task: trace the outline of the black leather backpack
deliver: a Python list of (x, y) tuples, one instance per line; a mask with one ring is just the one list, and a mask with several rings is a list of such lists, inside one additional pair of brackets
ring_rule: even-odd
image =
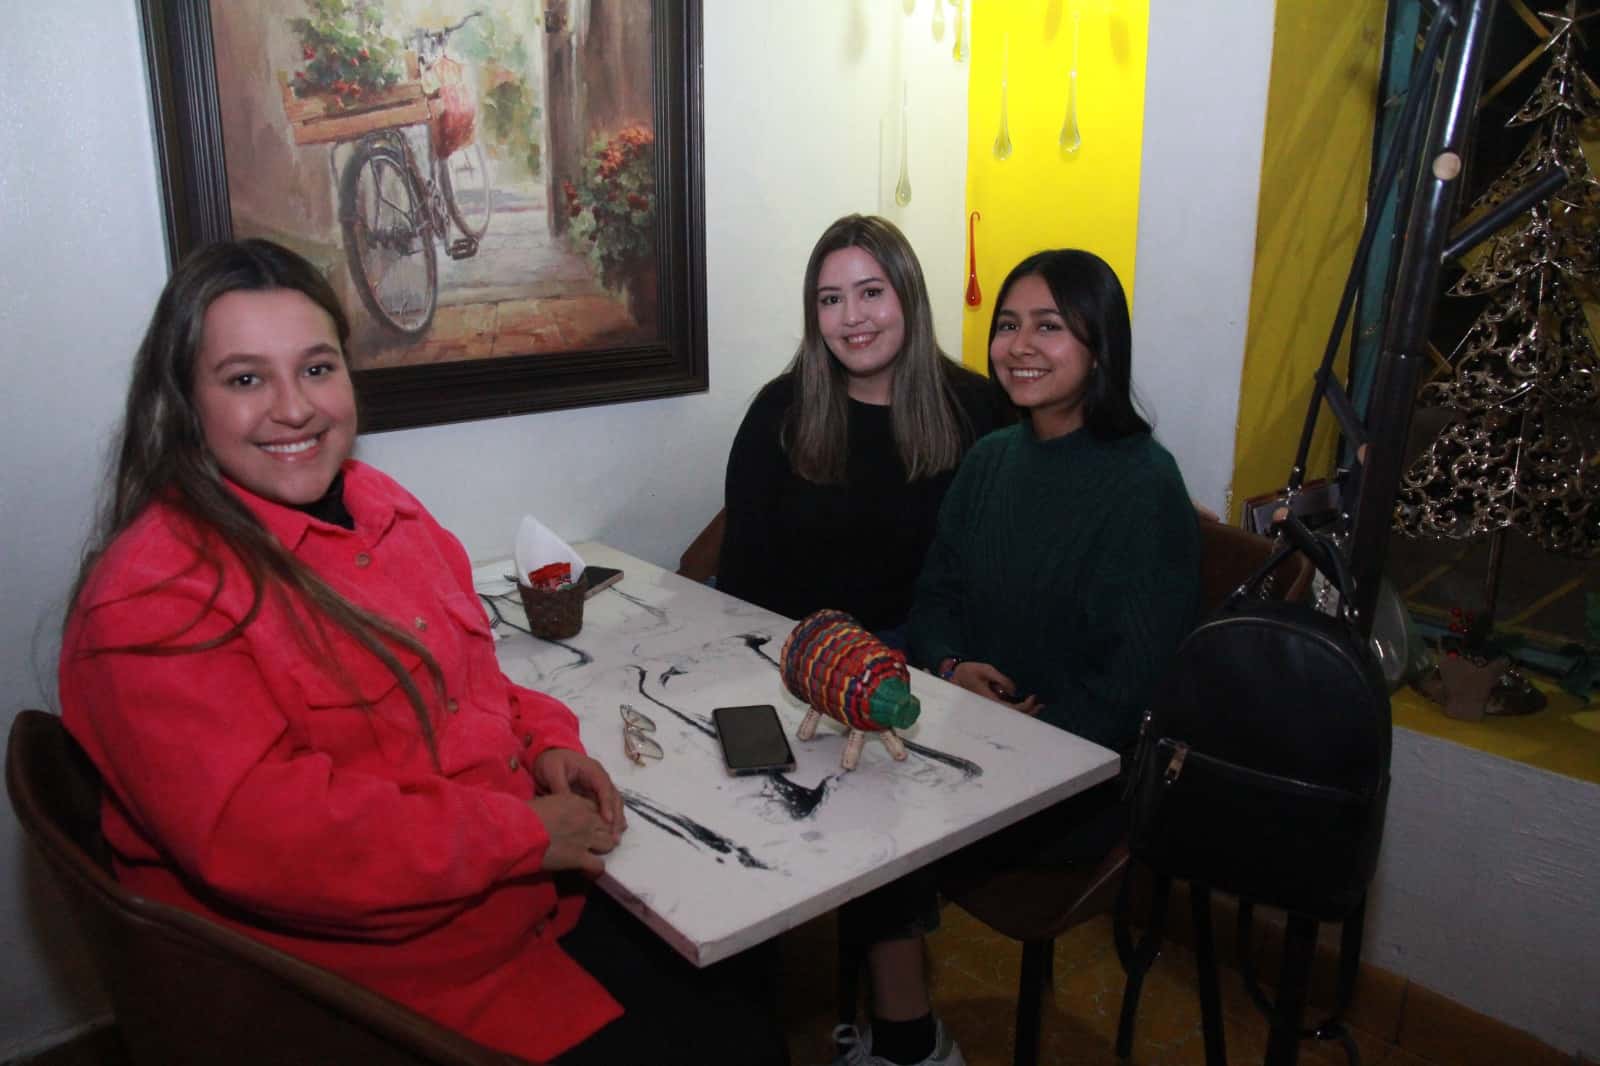
[[(1135, 856), (1159, 873), (1323, 920), (1341, 920), (1361, 904), (1376, 866), (1389, 785), (1392, 728), (1387, 685), (1371, 649), (1349, 617), (1325, 615), (1310, 604), (1258, 599), (1260, 584), (1292, 549), (1281, 549), (1184, 641), (1148, 712), (1132, 767), (1130, 848)], [(1300, 526), (1295, 539), (1340, 592), (1341, 611), (1350, 600), (1351, 585), (1338, 548)]]

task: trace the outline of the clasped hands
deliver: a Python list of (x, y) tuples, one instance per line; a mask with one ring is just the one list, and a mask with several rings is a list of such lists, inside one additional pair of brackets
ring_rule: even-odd
[(542, 793), (528, 803), (544, 824), (550, 840), (542, 866), (548, 872), (575, 869), (596, 877), (605, 869), (600, 856), (613, 850), (627, 826), (623, 800), (601, 763), (573, 749), (551, 748), (541, 753), (533, 763), (532, 774)]

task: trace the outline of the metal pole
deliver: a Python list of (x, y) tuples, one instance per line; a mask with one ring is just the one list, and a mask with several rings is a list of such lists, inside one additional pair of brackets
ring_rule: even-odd
[(1506, 543), (1509, 533), (1503, 526), (1492, 534), (1490, 542), (1489, 557), (1483, 592), (1482, 623), (1486, 632), (1492, 627), (1497, 609), (1498, 587), (1503, 566)]
[(1437, 17), (1457, 20), (1443, 68), (1443, 82), (1434, 98), (1432, 114), (1396, 275), (1396, 281), (1368, 416), (1372, 432), (1353, 514), (1350, 561), (1358, 623), (1365, 634), (1370, 631), (1412, 415), (1417, 380), (1425, 361), (1424, 348), (1438, 298), (1442, 258), (1456, 214), (1467, 144), (1481, 89), (1483, 56), (1496, 0), (1461, 0), (1456, 4), (1441, 4)]

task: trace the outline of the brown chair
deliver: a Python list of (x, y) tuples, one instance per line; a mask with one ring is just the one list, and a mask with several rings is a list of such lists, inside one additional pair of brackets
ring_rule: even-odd
[[(1275, 542), (1270, 538), (1222, 523), (1202, 519), (1199, 524), (1202, 542), (1201, 617), (1208, 616), (1219, 608), (1225, 599), (1268, 560)], [(1303, 554), (1295, 553), (1279, 564), (1268, 578), (1268, 591), (1277, 598), (1292, 602), (1304, 599), (1309, 592), (1316, 569)]]
[(940, 886), (946, 897), (991, 929), (1023, 944), (1018, 991), (1013, 1060), (1017, 1066), (1033, 1066), (1038, 1060), (1044, 989), (1053, 984), (1054, 939), (1076, 926), (1112, 909), (1130, 860), (1126, 844), (1118, 844), (1099, 864), (1057, 869), (1039, 868), (1012, 869), (964, 883), (945, 878)]
[(97, 772), (56, 716), (35, 710), (19, 711), (10, 730), (5, 783), (20, 823), (45, 858), (84, 934), (113, 1008), (122, 1041), (133, 1063), (166, 1066), (281, 1066), (356, 1062), (367, 1066), (526, 1066), (525, 1061), (484, 1047), (374, 992), (192, 913), (141, 898), (123, 889), (110, 873), (109, 852), (99, 827), (101, 785)]
[(715, 576), (717, 572), (726, 523), (726, 509), (719, 511), (711, 521), (696, 537), (681, 556), (676, 573), (695, 581), (704, 582)]
[[(991, 929), (1024, 944), (1019, 982), (1013, 1062), (1018, 1066), (1033, 1066), (1038, 1059), (1044, 988), (1053, 984), (1054, 940), (1064, 932), (1113, 909), (1131, 860), (1126, 844), (1118, 844), (1097, 865), (1058, 869), (1013, 869), (959, 883), (947, 879), (942, 887), (946, 897)], [(1202, 518), (1201, 616), (1209, 615), (1269, 558), (1274, 544), (1271, 539)], [(1273, 570), (1270, 590), (1286, 598), (1302, 597), (1309, 588), (1314, 568), (1302, 555), (1292, 556)], [(1139, 980), (1131, 981), (1125, 1012), (1130, 1017), (1138, 998)], [(1119, 944), (1127, 964), (1129, 951)], [(1164, 914), (1165, 894), (1158, 901)]]

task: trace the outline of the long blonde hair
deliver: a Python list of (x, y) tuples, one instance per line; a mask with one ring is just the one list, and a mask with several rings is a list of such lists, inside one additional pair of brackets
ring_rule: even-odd
[[(308, 647), (337, 672), (343, 672), (327, 641), (326, 624), (346, 632), (392, 672), (416, 714), (424, 740), (437, 766), (437, 749), (427, 705), (415, 681), (389, 645), (399, 645), (421, 658), (442, 701), (443, 673), (425, 646), (397, 625), (348, 601), (280, 543), (228, 486), (204, 438), (193, 396), (194, 370), (206, 311), (217, 298), (231, 291), (294, 290), (308, 297), (331, 316), (342, 348), (349, 338), (349, 324), (335, 293), (316, 268), (300, 256), (269, 241), (256, 239), (212, 244), (190, 254), (178, 265), (163, 291), (135, 359), (110, 494), (104, 504), (74, 584), (69, 611), (75, 611), (85, 583), (110, 544), (158, 499), (185, 514), (196, 533), (197, 564), (216, 577), (208, 602), (180, 630), (155, 643), (84, 649), (84, 654), (119, 652), (153, 655), (178, 655), (208, 650), (234, 639), (257, 618), (266, 590), (294, 595), (310, 608), (310, 627), (301, 626), (298, 612), (290, 615)], [(250, 584), (251, 602), (243, 616), (220, 635), (200, 641), (183, 641), (223, 592), (222, 552), (230, 553), (241, 563)]]
[(954, 363), (937, 345), (926, 283), (919, 262), (902, 232), (885, 218), (855, 214), (838, 219), (825, 230), (811, 252), (803, 280), (804, 332), (788, 371), (795, 381), (795, 391), (780, 438), (794, 471), (801, 477), (818, 484), (837, 484), (845, 481), (848, 450), (848, 378), (822, 336), (818, 313), (818, 280), (823, 261), (835, 251), (855, 246), (875, 258), (900, 301), (904, 322), (904, 340), (894, 362), (890, 398), (890, 418), (895, 445), (909, 480), (925, 479), (956, 467), (971, 429), (949, 382)]

